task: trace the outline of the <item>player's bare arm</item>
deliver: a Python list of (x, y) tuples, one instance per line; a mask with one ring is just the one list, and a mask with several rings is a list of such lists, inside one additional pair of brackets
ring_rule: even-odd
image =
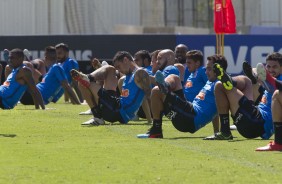
[(44, 105), (41, 93), (40, 93), (35, 84), (35, 83), (31, 70), (27, 67), (23, 67), (19, 72), (17, 76), (17, 81), (22, 84), (26, 84), (28, 87), (28, 91), (29, 89), (31, 96), (32, 94), (33, 101), (34, 99), (35, 108), (38, 109), (41, 107), (41, 109), (45, 109), (45, 105)]
[(80, 102), (75, 94), (73, 90), (70, 86), (66, 80), (65, 80), (61, 82), (61, 84), (64, 89), (67, 94), (68, 92), (68, 94), (70, 98), (72, 103), (75, 104), (80, 104)]

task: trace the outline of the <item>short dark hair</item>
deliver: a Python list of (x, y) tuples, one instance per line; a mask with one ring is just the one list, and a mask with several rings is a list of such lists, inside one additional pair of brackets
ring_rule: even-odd
[(216, 54), (208, 57), (207, 58), (208, 60), (213, 62), (213, 64), (218, 63), (224, 70), (225, 72), (228, 66), (228, 64), (226, 58), (222, 55)]
[(192, 51), (188, 51), (186, 54), (186, 58), (189, 59), (191, 59), (195, 61), (200, 61), (200, 64), (203, 65), (203, 53), (199, 50), (190, 50)]
[(273, 53), (268, 54), (266, 58), (266, 61), (270, 60), (277, 61), (278, 61), (280, 66), (282, 66), (282, 54), (281, 54), (277, 52), (273, 52)]
[(129, 60), (133, 62), (133, 58), (131, 54), (129, 52), (125, 51), (118, 51), (115, 55), (113, 59), (113, 64), (115, 61), (119, 61), (123, 60), (124, 57), (128, 58)]
[(53, 46), (47, 46), (45, 49), (46, 56), (47, 54), (50, 58), (51, 56), (51, 59), (56, 59), (56, 48)]
[(24, 54), (22, 49), (16, 48), (14, 50), (13, 48), (10, 52), (15, 54), (16, 56), (17, 57), (23, 60), (24, 58)]
[(63, 43), (60, 43), (56, 45), (55, 48), (55, 49), (62, 48), (66, 51), (69, 52), (69, 46), (67, 44)]
[(150, 51), (144, 50), (140, 50), (138, 51), (134, 54), (134, 58), (138, 56), (140, 56), (142, 59), (143, 60), (147, 59), (150, 63), (151, 61), (151, 56), (149, 52)]

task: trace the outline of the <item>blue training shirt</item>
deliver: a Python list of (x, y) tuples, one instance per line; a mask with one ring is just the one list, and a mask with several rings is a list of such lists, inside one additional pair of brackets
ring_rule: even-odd
[(203, 88), (208, 80), (207, 76), (205, 73), (206, 70), (204, 66), (200, 67), (196, 70), (197, 71), (191, 73), (186, 82), (184, 86), (184, 92), (185, 96), (188, 101), (192, 102), (201, 89)]
[(132, 119), (136, 114), (138, 110), (142, 104), (144, 96), (145, 96), (144, 91), (137, 86), (134, 80), (136, 71), (133, 73), (125, 76), (125, 79), (122, 86), (121, 101), (120, 99), (121, 105), (120, 114), (125, 123), (129, 123), (127, 122)]
[(62, 64), (61, 62), (61, 65), (63, 68), (65, 72), (67, 79), (69, 83), (70, 85), (72, 81), (72, 78), (70, 74), (70, 71), (73, 69), (79, 70), (79, 66), (77, 61), (71, 58), (67, 58)]
[(188, 81), (187, 80), (191, 73), (189, 71), (187, 66), (185, 66), (184, 80), (184, 81)]
[[(269, 139), (274, 133), (273, 123), (272, 116), (271, 105), (273, 92), (269, 92), (265, 90), (261, 100), (258, 106), (258, 108), (262, 116), (265, 121), (264, 126), (265, 133), (260, 137), (263, 139)], [(277, 78), (277, 80), (282, 80), (282, 76), (280, 74)]]
[(165, 79), (168, 75), (172, 74), (176, 74), (174, 75), (180, 76), (180, 73), (177, 67), (172, 65), (168, 65), (170, 66), (165, 67), (162, 72), (165, 77)]
[[(65, 74), (67, 78), (68, 83), (71, 85), (72, 81), (72, 78), (70, 74), (70, 71), (73, 69), (79, 70), (79, 66), (76, 60), (69, 58), (68, 58), (62, 63), (60, 63), (60, 64), (63, 68), (65, 72)], [(57, 102), (59, 99), (64, 93), (64, 89), (62, 88), (58, 94), (53, 98), (52, 102)]]
[(9, 75), (4, 83), (0, 87), (0, 97), (2, 98), (2, 102), (4, 107), (4, 109), (10, 109), (14, 108), (23, 95), (27, 88), (27, 85), (23, 85), (17, 82), (16, 80), (16, 76), (20, 69), (24, 67), (26, 65), (22, 65), (17, 68), (12, 70), (12, 71)]
[(61, 82), (65, 80), (67, 80), (64, 70), (59, 64), (56, 64), (52, 65), (47, 73), (44, 77), (42, 81), (36, 85), (42, 95), (44, 103), (47, 104), (52, 101), (54, 97), (58, 97), (61, 98), (58, 95), (61, 89), (63, 89), (61, 86)]
[(195, 98), (192, 103), (196, 114), (194, 119), (195, 129), (198, 130), (203, 127), (208, 123), (212, 121), (213, 119), (217, 114), (217, 109), (215, 100), (214, 89), (215, 85), (217, 81), (212, 82), (208, 81), (207, 80), (206, 84)]

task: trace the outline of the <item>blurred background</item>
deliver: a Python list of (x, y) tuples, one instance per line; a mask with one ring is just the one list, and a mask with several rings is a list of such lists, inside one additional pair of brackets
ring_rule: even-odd
[[(77, 59), (83, 72), (89, 72), (89, 56), (110, 62), (115, 53), (120, 50), (125, 50), (133, 54), (139, 50), (144, 49), (151, 52), (157, 49), (174, 49), (177, 44), (185, 44), (191, 49), (198, 49), (203, 51), (205, 57), (215, 53), (216, 42), (213, 25), (213, 0), (207, 0), (0, 0), (0, 61), (4, 66), (3, 50), (17, 48), (28, 49), (34, 58), (43, 58), (44, 48), (50, 45), (54, 45), (63, 42), (70, 46), (70, 57)], [(232, 74), (238, 74), (242, 72), (242, 62), (247, 59), (253, 67), (259, 62), (264, 62), (268, 53), (275, 51), (282, 52), (282, 0), (232, 0), (236, 15), (237, 33), (225, 36), (224, 54), (229, 62), (228, 72)]]
[[(213, 33), (213, 0), (0, 0), (0, 35), (62, 35), (73, 34), (131, 34), (154, 33), (191, 34), (208, 34)], [(282, 22), (282, 4), (281, 0), (233, 0), (233, 5), (236, 13), (237, 31), (239, 34), (280, 33)]]

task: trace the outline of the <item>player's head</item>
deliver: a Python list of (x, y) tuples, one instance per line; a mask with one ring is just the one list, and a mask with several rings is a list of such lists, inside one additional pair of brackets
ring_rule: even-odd
[(67, 44), (63, 43), (60, 43), (55, 46), (57, 56), (57, 60), (60, 62), (63, 62), (68, 58), (69, 54), (69, 48)]
[(23, 50), (19, 49), (20, 48), (16, 48), (12, 50), (9, 53), (9, 58), (8, 62), (9, 64), (12, 68), (16, 68), (23, 64), (24, 56)]
[(266, 58), (266, 69), (269, 73), (271, 75), (274, 77), (278, 77), (282, 72), (282, 54), (281, 54), (277, 52), (273, 52), (273, 53), (268, 54)]
[(227, 62), (226, 58), (222, 55), (221, 55), (215, 54), (217, 55), (214, 55), (207, 57), (206, 70), (206, 74), (208, 78), (209, 81), (213, 81), (217, 80), (217, 77), (213, 69), (213, 65), (216, 63), (217, 63), (222, 67), (225, 72), (226, 70), (228, 65)]
[(158, 54), (157, 59), (157, 63), (156, 61), (159, 70), (162, 71), (166, 66), (173, 65), (175, 62), (175, 55), (173, 51), (169, 49), (164, 49), (166, 50), (161, 50)]
[(134, 62), (140, 67), (147, 67), (151, 65), (151, 56), (149, 52), (150, 51), (144, 50), (140, 50), (134, 54)]
[(56, 52), (56, 51), (55, 47), (51, 46), (49, 46), (45, 48), (45, 50), (44, 55), (45, 59), (44, 61), (46, 66), (48, 66), (56, 62), (57, 57)]
[(185, 64), (186, 60), (186, 54), (188, 50), (188, 47), (187, 46), (183, 44), (180, 44), (175, 47), (175, 51), (173, 52), (175, 52), (175, 56), (177, 60), (177, 62), (182, 63), (180, 64)]
[(187, 67), (189, 71), (190, 72), (194, 72), (200, 67), (203, 65), (203, 53), (201, 51), (197, 50), (191, 50), (186, 53), (186, 61)]
[(134, 62), (133, 63), (133, 58), (131, 54), (129, 52), (125, 51), (118, 51), (115, 55), (113, 59), (113, 63), (115, 68), (121, 73), (126, 74), (126, 75), (132, 72), (131, 70), (131, 66)]

